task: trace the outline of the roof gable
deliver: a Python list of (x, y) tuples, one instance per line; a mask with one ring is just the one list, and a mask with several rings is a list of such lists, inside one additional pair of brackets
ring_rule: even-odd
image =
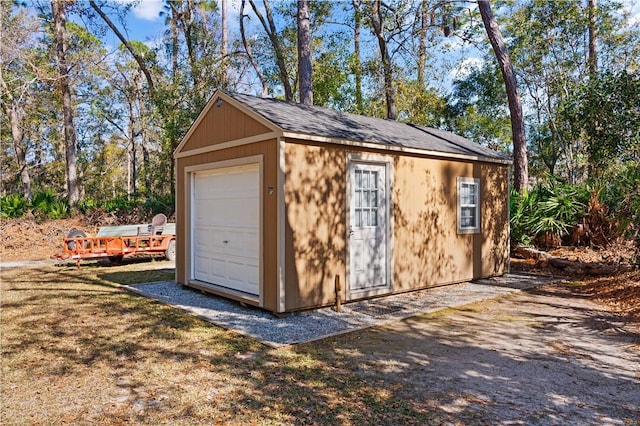
[(194, 122), (174, 152), (174, 156), (184, 155), (186, 152), (205, 150), (212, 145), (219, 145), (231, 141), (260, 139), (260, 135), (273, 136), (273, 132), (282, 132), (273, 123), (243, 104), (235, 100), (222, 91), (216, 91), (210, 100)]

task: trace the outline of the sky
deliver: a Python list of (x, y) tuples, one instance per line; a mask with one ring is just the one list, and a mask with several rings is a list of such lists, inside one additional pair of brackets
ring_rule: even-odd
[(162, 0), (143, 0), (133, 8), (133, 14), (136, 19), (145, 22), (151, 23), (155, 22), (159, 22), (159, 14), (162, 9)]
[[(159, 15), (163, 8), (163, 0), (110, 0), (114, 2), (132, 4), (132, 9), (126, 19), (126, 35), (129, 39), (145, 42), (151, 45), (155, 45), (164, 30), (164, 17)], [(481, 62), (482, 52), (468, 46), (463, 48), (464, 43), (460, 42), (460, 49), (453, 56), (463, 59), (458, 65), (448, 70), (439, 81), (433, 81), (435, 89), (448, 91), (454, 79), (462, 77), (467, 70), (469, 65)], [(232, 39), (234, 33), (239, 31), (237, 25), (241, 0), (227, 0), (229, 27)], [(631, 25), (640, 25), (640, 0), (623, 0), (631, 14)], [(108, 44), (115, 46), (120, 43), (112, 32), (108, 32), (104, 41)], [(280, 0), (272, 0), (273, 5)], [(338, 2), (342, 0), (326, 0)], [(452, 57), (451, 50), (448, 55)]]
[[(137, 3), (133, 9), (132, 13), (129, 17), (129, 31), (134, 39), (144, 40), (148, 37), (153, 37), (161, 32), (163, 19), (159, 15), (163, 7), (162, 0), (115, 0), (124, 3)], [(623, 0), (628, 6), (632, 16), (632, 22), (635, 24), (640, 24), (640, 0)], [(234, 15), (238, 15), (240, 0), (228, 0), (229, 12)]]
[[(159, 15), (163, 8), (163, 0), (116, 0), (117, 2), (135, 4), (127, 20), (128, 31), (132, 39), (143, 41), (157, 37), (162, 32), (164, 19)], [(231, 23), (237, 21), (240, 5), (240, 0), (227, 0), (229, 19)], [(234, 27), (232, 23), (230, 26), (232, 31)]]
[[(129, 37), (134, 40), (145, 41), (156, 37), (163, 31), (163, 18), (159, 15), (163, 7), (162, 0), (139, 0), (130, 13), (127, 18), (127, 29)], [(134, 1), (124, 0), (118, 0), (118, 2), (125, 3), (135, 3)]]

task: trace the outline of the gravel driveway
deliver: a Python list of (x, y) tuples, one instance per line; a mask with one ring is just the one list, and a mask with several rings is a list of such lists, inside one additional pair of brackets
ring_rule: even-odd
[(290, 314), (282, 317), (277, 317), (263, 310), (243, 305), (237, 302), (189, 288), (181, 286), (172, 281), (133, 285), (126, 288), (135, 293), (158, 300), (196, 315), (214, 324), (254, 338), (272, 347), (309, 342), (361, 329), (382, 325), (421, 314), (463, 305), (492, 298), (545, 284), (554, 280), (547, 277), (519, 274), (508, 274), (504, 276), (427, 289), (353, 303), (345, 304), (340, 314), (331, 308), (326, 308)]
[[(253, 336), (273, 346), (313, 340), (330, 334), (321, 344), (334, 353), (335, 363), (379, 384), (393, 397), (412, 401), (438, 418), (451, 420), (451, 424), (549, 425), (640, 425), (640, 332), (636, 324), (630, 324), (607, 312), (600, 306), (572, 294), (570, 284), (550, 284), (539, 286), (545, 281), (528, 281), (525, 276), (512, 275), (497, 280), (463, 284), (349, 305), (343, 314), (338, 314), (328, 309), (281, 318), (273, 317), (268, 313), (188, 290), (179, 301), (169, 282), (136, 286), (135, 291), (181, 307), (213, 322)], [(293, 349), (304, 352), (306, 345)], [(400, 310), (383, 308), (405, 306)]]

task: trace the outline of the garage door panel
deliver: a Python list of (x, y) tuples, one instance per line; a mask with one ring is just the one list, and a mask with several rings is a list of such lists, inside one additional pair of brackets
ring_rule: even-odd
[(211, 227), (246, 227), (253, 228), (259, 219), (259, 213), (248, 209), (248, 206), (258, 205), (260, 201), (256, 198), (234, 199), (221, 199), (217, 201), (205, 204), (201, 207), (195, 206), (200, 209), (199, 217), (195, 218)]
[(194, 243), (198, 253), (204, 250), (207, 250), (212, 240), (209, 233), (208, 229), (201, 227), (195, 227)]
[(196, 229), (197, 234), (195, 238), (196, 242), (196, 247), (208, 251), (229, 251), (238, 254), (256, 258), (259, 254), (259, 234), (255, 229), (235, 228), (223, 228), (218, 226), (209, 228), (200, 227)]
[(203, 281), (227, 287), (255, 295), (259, 295), (260, 249), (260, 229), (259, 164), (195, 173), (192, 197), (194, 210), (192, 214), (194, 235), (193, 240), (194, 260), (196, 264), (194, 268), (194, 278)]
[(231, 255), (242, 256), (250, 258), (257, 258), (259, 254), (259, 236), (257, 232), (238, 229), (234, 229), (226, 233), (224, 241), (229, 241), (225, 245), (223, 242), (223, 246)]
[(195, 258), (195, 273), (201, 276), (206, 276), (210, 275), (209, 272), (209, 266), (210, 262), (208, 257), (197, 255)]
[(246, 248), (245, 255), (254, 259), (259, 259), (259, 247), (260, 241), (258, 232), (254, 231), (252, 232), (245, 232), (243, 236), (244, 240), (244, 247)]
[(215, 279), (225, 278), (228, 274), (226, 268), (226, 261), (223, 259), (218, 259), (212, 256), (209, 260), (211, 267), (212, 272), (210, 275)]
[(249, 293), (255, 293), (258, 288), (258, 282), (250, 278), (253, 276), (257, 276), (258, 267), (253, 265), (249, 265), (242, 263), (226, 262), (227, 270), (227, 276), (229, 281), (233, 284), (234, 288)]
[(228, 278), (232, 281), (238, 283), (247, 283), (247, 269), (245, 263), (230, 261), (226, 263), (228, 267), (227, 274)]

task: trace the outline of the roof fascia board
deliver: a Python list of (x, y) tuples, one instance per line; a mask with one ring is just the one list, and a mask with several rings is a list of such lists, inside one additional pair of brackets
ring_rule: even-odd
[(178, 158), (184, 146), (187, 142), (218, 99), (222, 99), (223, 102), (227, 102), (231, 105), (243, 112), (269, 129), (273, 132), (280, 132), (283, 130), (267, 119), (242, 103), (234, 99), (223, 91), (217, 89), (205, 107), (201, 112), (179, 144), (176, 148), (173, 153), (174, 158)]
[(177, 152), (174, 154), (174, 158), (177, 159), (197, 155), (203, 154), (219, 150), (265, 141), (271, 139), (275, 139), (281, 136), (281, 132), (270, 132), (244, 138), (207, 146), (187, 151)]
[(290, 138), (342, 145), (356, 147), (411, 154), (418, 154), (431, 156), (446, 159), (457, 159), (486, 162), (509, 165), (512, 164), (512, 160), (494, 158), (482, 156), (467, 155), (463, 154), (448, 153), (430, 150), (400, 146), (387, 145), (373, 142), (364, 142), (347, 139), (335, 138), (286, 131), (281, 135), (286, 138)]

